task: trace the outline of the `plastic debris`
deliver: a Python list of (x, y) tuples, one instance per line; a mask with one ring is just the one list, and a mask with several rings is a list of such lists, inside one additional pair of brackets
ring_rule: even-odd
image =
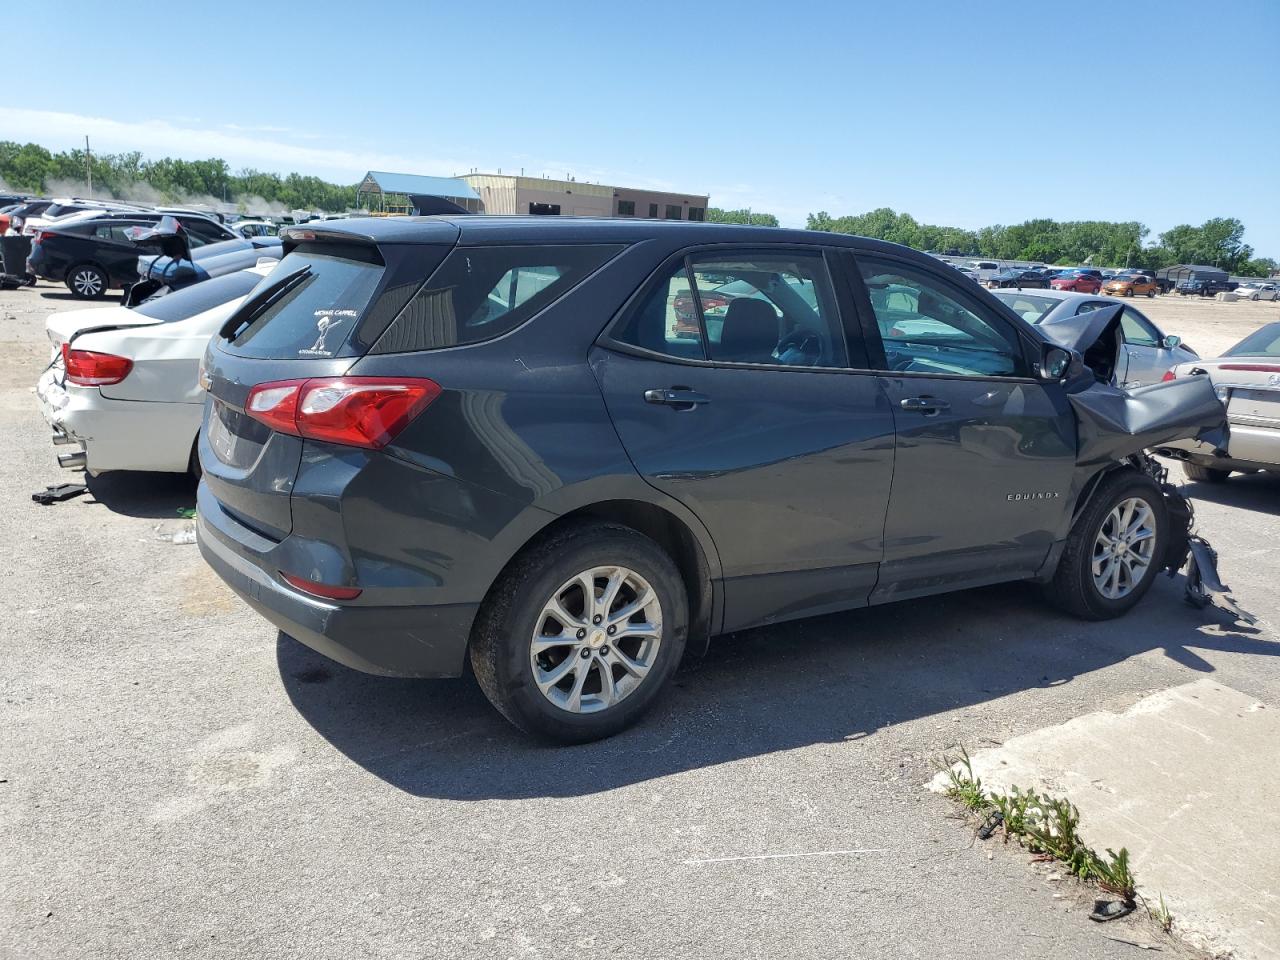
[(66, 500), (86, 492), (87, 488), (84, 483), (64, 483), (60, 484), (47, 486), (44, 491), (34, 493), (30, 496), (34, 502), (45, 505)]

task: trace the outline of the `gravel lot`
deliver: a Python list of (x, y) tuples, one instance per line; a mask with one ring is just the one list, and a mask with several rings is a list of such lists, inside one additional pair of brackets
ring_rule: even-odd
[[(4, 663), (0, 765), (0, 958), (621, 956), (626, 957), (1134, 957), (1134, 947), (1106, 937), (1145, 941), (1156, 935), (1137, 917), (1099, 927), (1086, 920), (1089, 896), (1013, 850), (974, 849), (947, 802), (925, 790), (935, 756), (960, 741), (974, 749), (1099, 709), (1122, 709), (1147, 694), (1206, 676), (1280, 706), (1279, 596), (1280, 475), (1237, 477), (1219, 488), (1190, 484), (1203, 531), (1221, 551), (1223, 575), (1263, 623), (1247, 629), (1181, 603), (1181, 582), (1162, 578), (1134, 615), (1110, 624), (1081, 623), (1046, 611), (1026, 588), (1005, 586), (818, 619), (726, 637), (677, 676), (676, 687), (641, 727), (607, 742), (568, 750), (531, 745), (496, 715), (471, 681), (410, 682), (363, 677), (312, 654), (245, 609), (204, 566), (195, 547), (169, 542), (194, 494), (185, 479), (113, 474), (91, 483), (91, 495), (42, 508), (27, 494), (61, 480), (31, 389), (48, 355), (42, 326), (49, 311), (81, 306), (48, 285), (0, 294), (0, 425), (4, 438), (0, 551), (17, 588), (0, 594), (0, 663)], [(1166, 296), (1137, 306), (1206, 354), (1280, 315), (1277, 304), (1222, 304)], [(1191, 955), (1166, 941), (1163, 955)]]

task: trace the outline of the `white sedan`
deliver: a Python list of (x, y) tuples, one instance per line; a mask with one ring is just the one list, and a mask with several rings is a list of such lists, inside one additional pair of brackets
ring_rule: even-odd
[(253, 287), (277, 264), (273, 262), (205, 281), (130, 309), (123, 307), (78, 310), (53, 315), (46, 324), (52, 347), (51, 363), (37, 383), (36, 393), (42, 413), (52, 428), (54, 445), (79, 448), (58, 456), (60, 466), (85, 469), (92, 475), (117, 470), (198, 472), (194, 443), (202, 420), (204, 391), (198, 381), (199, 365), (211, 336), (216, 333)]
[(1280, 285), (1270, 282), (1253, 281), (1240, 284), (1234, 291), (1238, 299), (1246, 299), (1254, 301), (1265, 300), (1276, 300), (1280, 295)]
[(1191, 480), (1214, 482), (1224, 482), (1232, 472), (1280, 471), (1280, 321), (1264, 326), (1216, 358), (1180, 363), (1166, 375), (1166, 380), (1205, 374), (1209, 377), (1219, 398), (1226, 408), (1228, 429), (1225, 447), (1219, 448), (1210, 443), (1191, 440), (1178, 441), (1156, 449), (1157, 453), (1183, 461), (1184, 471)]

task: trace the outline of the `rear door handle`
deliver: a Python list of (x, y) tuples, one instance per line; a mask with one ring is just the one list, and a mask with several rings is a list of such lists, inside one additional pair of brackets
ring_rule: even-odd
[(927, 416), (934, 415), (942, 411), (951, 409), (949, 402), (936, 397), (926, 396), (905, 398), (900, 401), (900, 406), (903, 410), (922, 413)]
[(668, 406), (681, 411), (694, 410), (698, 405), (710, 403), (711, 398), (703, 394), (686, 387), (651, 388), (644, 392), (644, 400), (648, 403)]

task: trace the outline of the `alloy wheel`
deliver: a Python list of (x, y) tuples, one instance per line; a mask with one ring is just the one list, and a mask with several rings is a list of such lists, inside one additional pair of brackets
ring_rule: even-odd
[(83, 269), (75, 272), (72, 278), (72, 286), (74, 291), (85, 298), (94, 298), (101, 294), (103, 287), (103, 282), (101, 276), (96, 270), (88, 269)]
[(1155, 515), (1150, 505), (1142, 498), (1130, 497), (1115, 505), (1105, 519), (1095, 540), (1092, 556), (1092, 572), (1095, 585), (1104, 598), (1114, 600), (1121, 599), (1129, 595), (1145, 577), (1155, 555), (1156, 537)]
[(663, 636), (662, 608), (657, 593), (643, 577), (624, 566), (605, 566), (583, 571), (560, 586), (542, 607), (531, 638), (530, 657), (535, 684), (548, 701), (569, 713), (592, 713), (609, 709), (633, 693), (644, 681), (656, 661)]

